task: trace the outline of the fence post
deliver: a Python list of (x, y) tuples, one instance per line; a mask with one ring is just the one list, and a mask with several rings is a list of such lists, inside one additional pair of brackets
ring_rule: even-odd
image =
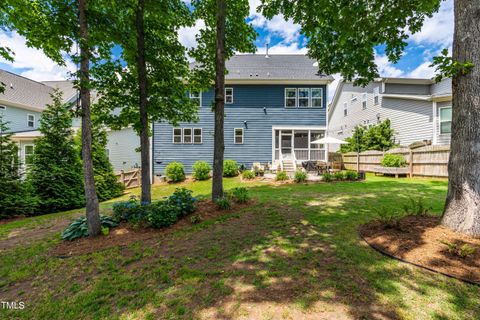
[(360, 159), (359, 161), (360, 154), (361, 153), (357, 152), (357, 172), (360, 172)]
[(411, 149), (409, 151), (409, 177), (412, 178), (413, 176), (413, 153)]
[(123, 185), (125, 185), (125, 175), (124, 170), (121, 170), (120, 173), (120, 180)]

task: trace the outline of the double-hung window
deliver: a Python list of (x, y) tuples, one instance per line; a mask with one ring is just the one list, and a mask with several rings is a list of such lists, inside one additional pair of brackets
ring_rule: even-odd
[(343, 107), (344, 105), (344, 116), (347, 116), (348, 114), (348, 103), (346, 102), (345, 101)]
[(197, 106), (201, 106), (201, 92), (197, 91), (190, 91), (189, 93), (189, 97)]
[(35, 127), (35, 115), (29, 114), (27, 116), (27, 126), (33, 128)]
[(34, 151), (34, 146), (32, 145), (25, 145), (24, 148), (24, 155), (23, 161), (26, 166), (30, 165), (32, 162), (32, 158)]
[(298, 106), (301, 107), (309, 107), (310, 105), (310, 89), (308, 88), (299, 88), (298, 91)]
[(190, 128), (183, 128), (183, 143), (185, 144), (189, 144), (193, 143), (192, 133), (192, 129)]
[(373, 87), (373, 93), (374, 105), (378, 105), (379, 103), (379, 87), (375, 87), (374, 89)]
[(323, 106), (323, 89), (321, 88), (312, 88), (311, 91), (311, 106), (313, 107), (322, 108)]
[(243, 144), (244, 142), (244, 132), (243, 128), (235, 128), (234, 131), (234, 144)]
[(362, 96), (362, 108), (363, 110), (367, 109), (367, 93), (363, 93)]
[(193, 143), (196, 144), (202, 144), (202, 128), (194, 128), (193, 131)]
[(181, 144), (183, 142), (182, 133), (182, 128), (173, 128), (173, 143), (176, 144)]
[(173, 143), (176, 144), (201, 144), (203, 143), (202, 132), (202, 128), (173, 128)]
[(440, 109), (439, 107), (440, 121), (440, 134), (450, 134), (451, 132), (452, 112), (452, 107), (441, 107)]
[(295, 88), (286, 88), (285, 91), (285, 107), (288, 108), (295, 108), (297, 105), (297, 89)]
[(225, 103), (228, 104), (233, 104), (233, 88), (229, 87), (226, 87), (225, 90)]

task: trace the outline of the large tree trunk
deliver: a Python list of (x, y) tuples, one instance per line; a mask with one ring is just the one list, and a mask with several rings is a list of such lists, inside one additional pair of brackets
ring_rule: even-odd
[(453, 94), (451, 152), (448, 168), (449, 176), (448, 192), (445, 209), (442, 220), (443, 224), (454, 230), (475, 236), (480, 237), (480, 2), (468, 0), (454, 0), (455, 27), (453, 49), (453, 60), (461, 62), (471, 61), (474, 65), (473, 70), (466, 75), (455, 75), (452, 80), (452, 88)]
[(214, 201), (222, 197), (223, 197), (223, 171), (224, 149), (224, 103), (225, 81), (225, 38), (226, 4), (226, 0), (217, 0), (216, 29), (216, 68), (215, 89), (215, 111), (214, 148), (213, 175), (212, 182), (212, 198)]
[(147, 90), (147, 77), (145, 53), (145, 41), (144, 18), (144, 12), (145, 0), (139, 0), (136, 13), (137, 48), (137, 64), (139, 93), (139, 104), (140, 122), (141, 126), (140, 131), (141, 161), (141, 203), (151, 203), (151, 197), (150, 156), (149, 128)]
[(92, 130), (90, 104), (89, 73), (89, 65), (90, 49), (88, 41), (87, 4), (87, 0), (79, 0), (79, 4), (80, 46), (80, 96), (82, 115), (82, 157), (83, 163), (86, 204), (86, 214), (89, 236), (98, 236), (101, 232), (101, 226), (99, 210), (99, 203), (95, 188), (93, 167), (92, 154)]

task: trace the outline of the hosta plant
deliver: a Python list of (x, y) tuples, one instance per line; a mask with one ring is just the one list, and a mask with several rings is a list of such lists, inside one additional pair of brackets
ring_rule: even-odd
[[(77, 219), (68, 226), (62, 233), (61, 238), (64, 240), (72, 241), (73, 240), (84, 237), (88, 237), (88, 229), (87, 222), (85, 216)], [(111, 229), (119, 225), (115, 220), (108, 216), (102, 216), (100, 217), (102, 229), (105, 228)]]

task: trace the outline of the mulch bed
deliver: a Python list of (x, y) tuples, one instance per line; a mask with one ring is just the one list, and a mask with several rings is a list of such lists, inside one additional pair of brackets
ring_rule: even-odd
[[(386, 254), (415, 265), (465, 281), (472, 283), (480, 284), (480, 239), (470, 237), (453, 231), (445, 227), (440, 225), (440, 218), (428, 216), (408, 216), (401, 219), (399, 227), (393, 228), (388, 228), (383, 224), (379, 222), (375, 222), (362, 226), (359, 231), (360, 235), (370, 246), (384, 254)], [(464, 258), (448, 251), (448, 248), (443, 242), (456, 243), (458, 247), (467, 244), (475, 249), (474, 253)]]
[[(149, 239), (161, 239), (177, 230), (194, 225), (190, 220), (191, 215), (179, 220), (172, 227), (161, 229), (154, 229), (149, 227), (139, 226), (133, 226), (128, 223), (122, 223), (117, 227), (111, 230), (109, 234), (105, 236), (101, 236), (93, 238), (83, 238), (72, 241), (63, 241), (50, 250), (50, 255), (62, 258), (67, 258), (73, 256), (86, 254), (114, 247), (124, 247), (136, 242)], [(197, 209), (192, 215), (199, 215), (202, 221), (213, 219), (225, 215), (231, 214), (253, 204), (253, 200), (243, 204), (236, 204), (232, 203), (232, 208), (229, 210), (221, 210), (210, 200), (202, 200), (197, 203)]]

